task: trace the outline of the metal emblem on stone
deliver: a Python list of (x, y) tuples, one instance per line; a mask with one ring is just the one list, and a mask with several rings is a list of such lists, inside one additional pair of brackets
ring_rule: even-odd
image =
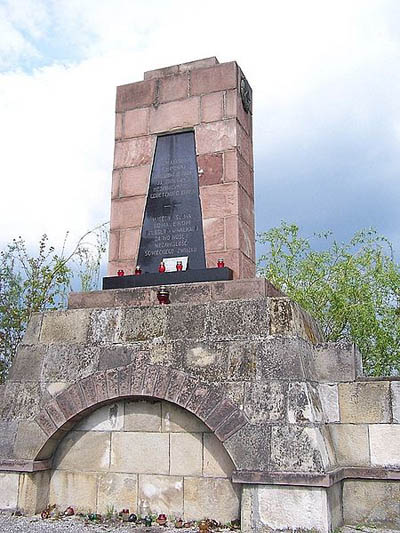
[(158, 272), (159, 263), (164, 259), (169, 258), (189, 257), (187, 268), (192, 270), (205, 268), (205, 255), (201, 208), (199, 193), (198, 172), (196, 158), (194, 132), (175, 133), (158, 137), (150, 181), (139, 249), (138, 262), (146, 273)]
[(252, 90), (247, 80), (244, 76), (245, 75), (241, 74), (240, 88), (240, 92), (243, 106), (246, 113), (252, 112)]

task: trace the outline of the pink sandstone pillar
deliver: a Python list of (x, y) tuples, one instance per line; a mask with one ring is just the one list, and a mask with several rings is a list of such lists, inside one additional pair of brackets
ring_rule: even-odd
[(143, 81), (117, 87), (114, 167), (112, 182), (111, 217), (108, 275), (114, 276), (121, 267), (128, 274), (132, 274), (135, 268), (154, 152), (157, 135), (191, 130), (195, 132), (195, 137), (206, 259), (207, 267), (215, 267), (218, 258), (223, 257), (226, 265), (234, 271), (234, 279), (255, 277), (254, 197), (251, 101), (251, 90), (236, 62), (221, 63), (214, 57), (146, 72)]

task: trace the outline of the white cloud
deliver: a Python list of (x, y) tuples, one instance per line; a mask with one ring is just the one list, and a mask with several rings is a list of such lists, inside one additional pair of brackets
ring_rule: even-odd
[[(303, 142), (313, 143), (317, 137), (327, 135), (326, 127), (351, 120), (361, 134), (367, 128), (373, 128), (379, 109), (391, 111), (393, 127), (400, 122), (400, 112), (393, 86), (398, 90), (398, 67), (399, 39), (393, 19), (400, 14), (394, 2), (309, 0), (255, 1), (245, 4), (241, 1), (204, 1), (198, 4), (176, 0), (166, 2), (151, 0), (8, 0), (0, 5), (0, 62), (9, 69), (0, 76), (1, 216), (0, 241), (7, 241), (20, 234), (35, 242), (43, 231), (59, 242), (67, 229), (77, 237), (90, 227), (108, 218), (112, 163), (115, 85), (140, 80), (145, 70), (214, 55), (221, 61), (238, 60), (253, 87), (255, 100), (255, 152), (260, 158), (285, 144), (289, 146), (301, 138)], [(27, 58), (40, 67), (26, 72)]]

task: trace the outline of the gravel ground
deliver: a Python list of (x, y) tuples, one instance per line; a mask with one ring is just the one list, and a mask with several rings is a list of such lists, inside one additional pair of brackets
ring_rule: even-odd
[[(199, 528), (185, 529), (181, 529), (161, 527), (143, 527), (125, 524), (121, 524), (116, 526), (101, 524), (85, 523), (82, 519), (75, 517), (64, 518), (61, 520), (53, 520), (51, 519), (43, 520), (38, 516), (31, 517), (13, 516), (8, 513), (0, 513), (0, 533), (7, 533), (94, 533), (106, 532), (125, 533), (195, 533)], [(400, 529), (386, 529), (380, 526), (369, 527), (359, 525), (355, 526), (345, 526), (339, 529), (340, 533), (375, 533), (379, 532), (386, 533), (399, 533)], [(229, 529), (219, 531), (228, 533)], [(241, 533), (238, 529), (235, 533)]]
[[(50, 519), (43, 520), (38, 516), (31, 517), (19, 516), (13, 516), (9, 513), (0, 513), (0, 532), (3, 533), (70, 533), (98, 533), (102, 532), (131, 533), (193, 533), (198, 532), (198, 528), (194, 527), (190, 529), (184, 528), (179, 529), (173, 528), (155, 526), (151, 527), (136, 526), (132, 524), (121, 523), (117, 525), (86, 523), (83, 519), (76, 517), (63, 518), (58, 520)], [(220, 529), (220, 533), (231, 533), (230, 529)], [(239, 529), (234, 533), (240, 533)]]

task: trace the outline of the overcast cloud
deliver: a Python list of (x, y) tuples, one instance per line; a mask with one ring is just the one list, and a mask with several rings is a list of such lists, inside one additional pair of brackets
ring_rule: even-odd
[(257, 229), (261, 231), (284, 220), (299, 222), (308, 233), (330, 228), (342, 239), (358, 229), (372, 225), (391, 238), (400, 249), (400, 151), (400, 3), (396, 0), (320, 0), (206, 1), (198, 2), (158, 0), (0, 0), (0, 127), (1, 207), (0, 244), (22, 234), (31, 244), (45, 231), (53, 243), (61, 243), (66, 229), (76, 238), (88, 229), (108, 219), (113, 147), (115, 86), (143, 79), (143, 71), (215, 55), (222, 62), (237, 59), (254, 90), (254, 135)]

